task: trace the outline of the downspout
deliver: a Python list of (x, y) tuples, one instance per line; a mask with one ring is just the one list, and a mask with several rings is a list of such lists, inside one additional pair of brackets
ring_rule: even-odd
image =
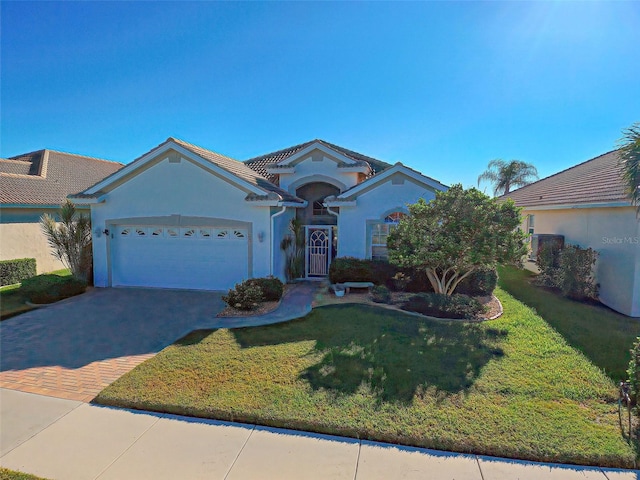
[(282, 210), (272, 215), (271, 214), (270, 237), (270, 275), (273, 276), (275, 259), (274, 252), (274, 227), (275, 223), (274, 219), (282, 214), (286, 211), (287, 207), (283, 205)]
[[(327, 205), (327, 212), (336, 217), (336, 227), (338, 227), (339, 217), (339, 212), (335, 212), (331, 210), (331, 207)], [(337, 255), (337, 247), (337, 243), (336, 246), (336, 257)], [(333, 243), (333, 239), (332, 237), (332, 241)]]

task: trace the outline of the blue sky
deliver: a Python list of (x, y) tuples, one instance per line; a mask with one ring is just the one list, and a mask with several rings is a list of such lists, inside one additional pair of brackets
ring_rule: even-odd
[(1, 100), (0, 157), (46, 148), (129, 162), (171, 135), (241, 160), (316, 138), (320, 138), (389, 162), (399, 161), (447, 184), (473, 185), (491, 158), (516, 159), (532, 162), (543, 177), (613, 149), (622, 129), (640, 119), (640, 2), (423, 2), (419, 3), (207, 2), (1, 2)]

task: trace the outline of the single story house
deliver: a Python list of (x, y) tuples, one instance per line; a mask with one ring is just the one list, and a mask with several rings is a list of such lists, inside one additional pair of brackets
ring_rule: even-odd
[(281, 249), (281, 242), (289, 233), (290, 220), (297, 217), (303, 223), (306, 237), (305, 278), (327, 277), (329, 264), (336, 255), (362, 258), (385, 258), (387, 233), (407, 210), (406, 206), (420, 198), (433, 199), (436, 192), (447, 190), (445, 185), (399, 163), (392, 165), (321, 140), (314, 140), (241, 162), (174, 138), (170, 138), (127, 165), (71, 198), (73, 202), (90, 203), (93, 230), (94, 282), (97, 287), (132, 286), (219, 290), (228, 289), (244, 279), (271, 275), (285, 279), (285, 254)]
[(518, 206), (523, 207), (523, 230), (534, 234), (555, 234), (564, 235), (565, 243), (594, 248), (598, 253), (595, 276), (600, 286), (599, 296), (602, 303), (619, 312), (632, 317), (640, 317), (640, 223), (636, 215), (636, 210), (625, 193), (625, 188), (618, 165), (618, 151), (612, 151), (511, 192), (501, 198), (511, 198)]
[[(63, 264), (52, 256), (50, 248), (40, 228), (39, 220), (44, 213), (55, 214), (68, 195), (81, 191), (121, 168), (123, 164), (104, 160), (45, 149), (0, 160), (0, 260), (10, 260), (20, 258), (35, 258), (38, 274), (64, 268)], [(79, 209), (90, 214), (88, 205), (79, 205)]]

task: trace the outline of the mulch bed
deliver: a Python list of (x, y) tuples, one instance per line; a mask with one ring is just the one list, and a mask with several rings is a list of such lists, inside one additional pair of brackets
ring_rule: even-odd
[[(364, 289), (360, 289), (356, 290), (352, 289), (350, 293), (340, 297), (335, 296), (332, 290), (328, 290), (321, 295), (314, 304), (314, 307), (323, 305), (356, 303), (373, 305), (409, 313), (401, 308), (399, 307), (415, 293), (399, 292), (391, 292), (391, 300), (389, 304), (372, 302), (371, 295)], [(487, 307), (487, 311), (480, 315), (477, 320), (481, 321), (494, 319), (498, 317), (502, 314), (502, 307), (499, 301), (493, 294), (489, 296), (475, 297), (481, 304)]]
[[(280, 304), (281, 300), (279, 301), (275, 301), (263, 302), (256, 308), (252, 310), (241, 310), (228, 306), (222, 311), (215, 316), (218, 317), (247, 317), (260, 316), (271, 312), (277, 309)], [(293, 286), (291, 285), (285, 285), (284, 287), (283, 298)]]

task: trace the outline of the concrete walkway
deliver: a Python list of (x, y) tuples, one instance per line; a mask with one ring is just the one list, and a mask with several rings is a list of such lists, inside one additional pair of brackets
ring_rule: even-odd
[(387, 444), (248, 425), (110, 408), (4, 389), (0, 389), (0, 466), (34, 474), (53, 480), (204, 479), (254, 480), (259, 479), (308, 479), (391, 480), (395, 479), (482, 480), (635, 480), (640, 479), (639, 471), (533, 463), (404, 447)]
[(320, 284), (319, 282), (301, 282), (295, 284), (285, 295), (277, 309), (269, 313), (260, 316), (242, 317), (222, 317), (206, 319), (197, 324), (197, 329), (232, 328), (249, 327), (266, 325), (279, 323), (304, 317), (312, 311), (312, 302), (316, 291)]

